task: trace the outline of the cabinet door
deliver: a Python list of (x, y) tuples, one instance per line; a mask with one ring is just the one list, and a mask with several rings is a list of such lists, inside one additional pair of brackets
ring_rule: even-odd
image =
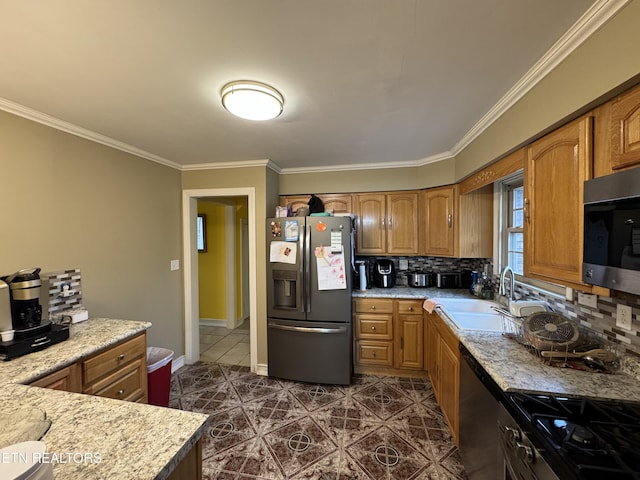
[(418, 193), (414, 192), (388, 194), (386, 207), (387, 215), (387, 253), (392, 254), (418, 254)]
[(49, 389), (80, 393), (81, 391), (80, 368), (79, 364), (75, 363), (54, 372), (31, 383), (30, 385)]
[(359, 194), (355, 196), (356, 198), (357, 232), (357, 252), (360, 254), (386, 254), (386, 199), (384, 194)]
[(423, 226), (421, 238), (422, 238), (422, 253), (426, 255), (441, 256), (455, 256), (455, 223), (454, 212), (455, 186), (448, 187), (431, 189), (422, 192), (422, 222)]
[(423, 320), (422, 315), (398, 315), (397, 322), (396, 347), (396, 368), (402, 368), (423, 369), (424, 364), (423, 339)]
[(425, 366), (435, 394), (437, 399), (439, 397), (437, 361), (439, 353), (439, 345), (440, 339), (438, 331), (436, 327), (436, 323), (439, 319), (436, 313), (429, 314), (425, 313), (425, 323), (426, 329), (424, 350), (425, 348)]
[(556, 130), (535, 142), (529, 147), (525, 173), (525, 257), (525, 275), (550, 280), (560, 280), (564, 284), (577, 285), (581, 284), (581, 271), (583, 248), (583, 182), (591, 177), (592, 167), (592, 117), (585, 117)]
[(613, 170), (640, 164), (640, 88), (636, 88), (623, 95), (611, 104), (611, 166)]
[(442, 338), (439, 347), (439, 395), (438, 399), (442, 412), (450, 427), (456, 446), (458, 443), (459, 379), (459, 358), (457, 352), (445, 341)]
[(325, 210), (334, 213), (353, 213), (352, 198), (351, 194), (330, 194), (326, 195), (318, 195), (318, 197), (322, 199), (324, 206)]

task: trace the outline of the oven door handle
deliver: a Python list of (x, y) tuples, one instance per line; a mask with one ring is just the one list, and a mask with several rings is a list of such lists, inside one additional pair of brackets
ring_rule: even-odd
[(282, 330), (304, 333), (334, 334), (338, 334), (347, 333), (347, 327), (330, 328), (308, 327), (304, 327), (294, 326), (279, 324), (270, 324), (269, 327)]

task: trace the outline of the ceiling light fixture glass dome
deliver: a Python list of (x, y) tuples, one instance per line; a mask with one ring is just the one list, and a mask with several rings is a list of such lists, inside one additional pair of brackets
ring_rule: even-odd
[(284, 100), (281, 94), (277, 90), (270, 86), (259, 82), (251, 81), (235, 81), (227, 84), (221, 89), (222, 104), (226, 110), (235, 115), (244, 119), (261, 121), (273, 119), (280, 115), (283, 109)]

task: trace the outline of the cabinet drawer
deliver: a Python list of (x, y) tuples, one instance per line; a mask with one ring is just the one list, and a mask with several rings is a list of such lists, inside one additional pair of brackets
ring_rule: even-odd
[(393, 316), (389, 314), (385, 314), (381, 315), (377, 314), (358, 314), (356, 317), (356, 339), (364, 339), (368, 338), (382, 340), (392, 340), (393, 324)]
[(107, 377), (93, 385), (85, 392), (93, 395), (110, 398), (131, 401), (135, 401), (144, 396), (144, 382), (143, 375), (146, 375), (146, 367), (142, 359), (136, 359), (129, 365)]
[(358, 298), (355, 302), (356, 313), (370, 313), (393, 314), (393, 299), (373, 298)]
[(137, 358), (143, 357), (146, 358), (146, 338), (144, 334), (115, 346), (104, 352), (96, 355), (82, 362), (82, 382), (85, 386), (92, 383), (125, 365)]
[(397, 314), (409, 315), (414, 314), (418, 315), (422, 315), (423, 311), (422, 305), (424, 301), (416, 300), (398, 300), (397, 302), (398, 310)]
[(357, 344), (357, 362), (361, 365), (393, 366), (393, 346), (391, 342), (373, 341), (368, 341), (364, 342), (360, 341)]

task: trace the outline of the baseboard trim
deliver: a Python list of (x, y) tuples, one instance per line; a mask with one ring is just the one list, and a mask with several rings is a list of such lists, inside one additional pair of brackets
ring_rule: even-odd
[(255, 373), (258, 375), (264, 376), (268, 376), (268, 365), (266, 364), (257, 364), (254, 372)]
[(227, 325), (225, 320), (219, 319), (204, 318), (200, 318), (198, 323), (202, 326), (213, 326), (226, 327)]
[(172, 363), (172, 367), (171, 369), (172, 373), (173, 373), (185, 365), (185, 357), (186, 356), (182, 355), (181, 356), (174, 359), (173, 359)]

